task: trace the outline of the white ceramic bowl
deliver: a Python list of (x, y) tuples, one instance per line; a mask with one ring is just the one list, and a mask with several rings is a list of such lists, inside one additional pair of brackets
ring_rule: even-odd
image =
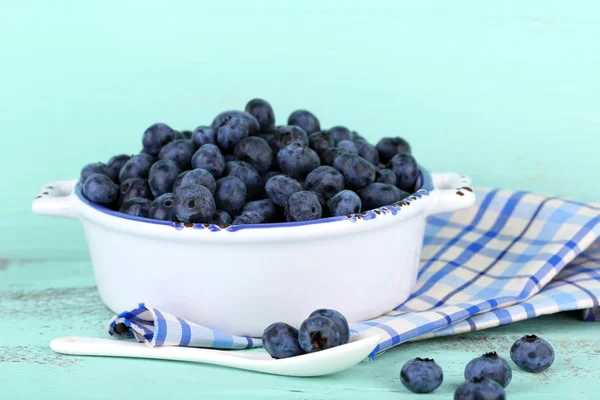
[(284, 321), (297, 326), (316, 308), (332, 308), (340, 311), (352, 322), (374, 318), (394, 308), (406, 300), (415, 285), (427, 215), (467, 208), (475, 203), (470, 180), (467, 176), (452, 173), (424, 174), (420, 176), (419, 190), (408, 198), (394, 205), (354, 215), (303, 222), (239, 226), (187, 225), (126, 216), (91, 203), (84, 198), (76, 181), (62, 181), (46, 185), (33, 203), (33, 211), (38, 214), (79, 219), (83, 224), (91, 256), (97, 288), (104, 303), (116, 314), (143, 302), (205, 326), (236, 335), (261, 336), (265, 327), (276, 321)]

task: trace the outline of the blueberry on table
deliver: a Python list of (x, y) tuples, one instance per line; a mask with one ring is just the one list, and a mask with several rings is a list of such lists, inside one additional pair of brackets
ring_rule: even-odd
[(329, 166), (322, 166), (318, 167), (308, 174), (304, 183), (304, 189), (320, 194), (325, 202), (327, 201), (340, 191), (344, 190), (344, 178), (342, 174), (334, 168)]
[(216, 189), (216, 182), (214, 178), (211, 173), (204, 169), (200, 168), (198, 168), (185, 172), (187, 172), (182, 178), (180, 186), (183, 187), (196, 184), (201, 185), (206, 187), (213, 195)]
[(459, 386), (456, 390), (454, 396), (454, 400), (505, 400), (506, 398), (504, 388), (497, 382), (493, 380), (485, 378), (472, 378)]
[(147, 218), (149, 217), (149, 212), (152, 202), (152, 201), (146, 198), (135, 197), (129, 199), (122, 204), (119, 209), (119, 213), (120, 212), (128, 215), (140, 217)]
[(287, 222), (315, 220), (321, 218), (322, 214), (322, 207), (318, 197), (315, 193), (308, 191), (301, 191), (295, 193), (290, 196), (285, 206), (284, 214)]
[(428, 393), (432, 392), (440, 386), (443, 381), (443, 373), (442, 369), (433, 359), (423, 358), (415, 358), (405, 363), (402, 368), (400, 374), (400, 381), (407, 389), (414, 393)]
[(381, 162), (385, 164), (389, 162), (396, 154), (403, 153), (411, 153), (411, 148), (408, 142), (403, 139), (399, 137), (385, 137), (378, 142), (376, 146), (379, 156)]
[(191, 160), (196, 150), (194, 144), (190, 140), (180, 139), (179, 140), (175, 140), (165, 145), (159, 153), (158, 158), (162, 160), (173, 160), (182, 171), (190, 169), (191, 165)]
[(154, 198), (151, 189), (147, 180), (140, 178), (130, 178), (121, 183), (120, 190), (119, 205), (132, 198), (145, 198), (151, 200)]
[(156, 123), (147, 128), (143, 135), (142, 140), (143, 148), (145, 153), (156, 157), (159, 153), (161, 148), (168, 143), (176, 139), (177, 132), (167, 125), (163, 123)]
[(277, 222), (280, 212), (277, 205), (273, 201), (269, 199), (262, 199), (249, 202), (244, 205), (242, 212), (256, 212), (262, 215), (263, 222)]
[(333, 166), (335, 159), (339, 156), (343, 154), (352, 154), (345, 150), (338, 147), (331, 147), (326, 150), (320, 155), (321, 164), (326, 165)]
[(147, 179), (150, 169), (156, 160), (153, 156), (143, 153), (141, 153), (131, 157), (124, 165), (121, 169), (119, 175), (119, 182), (122, 183), (128, 179), (133, 178), (138, 178)]
[(281, 170), (287, 175), (293, 178), (304, 179), (309, 173), (320, 165), (320, 159), (316, 152), (308, 147), (292, 144), (279, 151), (277, 155), (277, 162)]
[(215, 131), (212, 127), (202, 126), (198, 126), (192, 133), (192, 141), (195, 147), (199, 148), (206, 144), (216, 144), (216, 136)]
[(340, 344), (342, 345), (348, 343), (350, 335), (349, 325), (346, 318), (339, 312), (335, 310), (329, 309), (319, 309), (312, 312), (309, 317), (319, 316), (323, 316), (328, 318), (332, 320), (336, 325), (340, 334)]
[(400, 189), (406, 192), (412, 193), (414, 192), (419, 172), (418, 166), (416, 160), (411, 154), (405, 153), (397, 154), (388, 162), (388, 168), (392, 170), (396, 176), (396, 186)]
[(260, 128), (260, 132), (266, 132), (273, 129), (275, 125), (275, 117), (273, 109), (271, 105), (266, 101), (262, 99), (251, 99), (246, 105), (245, 111), (257, 119)]
[(267, 181), (265, 188), (266, 193), (270, 200), (278, 206), (285, 207), (286, 204), (290, 196), (295, 193), (302, 191), (302, 186), (295, 180), (284, 175), (276, 175)]
[(215, 200), (211, 192), (205, 187), (201, 185), (190, 185), (181, 188), (174, 196), (174, 210), (176, 218), (181, 222), (196, 223), (205, 223), (210, 220), (215, 213), (216, 208)]
[(303, 129), (309, 135), (315, 132), (320, 131), (320, 125), (319, 121), (315, 115), (310, 112), (306, 110), (295, 110), (289, 117), (287, 122), (288, 126), (297, 126)]
[(300, 346), (304, 351), (309, 353), (323, 350), (335, 347), (341, 344), (339, 329), (332, 319), (326, 317), (321, 315), (310, 317), (302, 323), (298, 332), (298, 339)]
[(260, 131), (260, 127), (259, 123), (256, 118), (252, 115), (248, 113), (237, 110), (231, 110), (220, 113), (213, 121), (211, 126), (216, 132), (220, 126), (222, 126), (232, 118), (240, 118), (246, 121), (248, 128), (249, 135), (257, 135)]
[(297, 126), (278, 126), (269, 143), (274, 153), (277, 153), (281, 150), (287, 146), (292, 144), (296, 144), (300, 146), (308, 146), (309, 140), (307, 133), (301, 128)]
[(355, 139), (353, 142), (356, 147), (358, 151), (358, 155), (359, 155), (368, 161), (375, 165), (379, 164), (380, 160), (378, 152), (376, 148), (365, 140), (363, 139)]
[(309, 137), (309, 147), (314, 150), (320, 155), (328, 149), (334, 146), (334, 142), (332, 137), (326, 132), (319, 131), (319, 132), (312, 133)]
[(121, 169), (132, 156), (124, 154), (120, 154), (112, 157), (108, 160), (107, 166), (113, 170), (114, 177), (113, 180), (116, 184), (118, 179), (119, 175)]
[(392, 170), (390, 169), (385, 168), (381, 168), (376, 171), (375, 182), (378, 183), (383, 183), (390, 184), (395, 186), (396, 184), (396, 176)]
[(328, 130), (328, 132), (331, 136), (333, 140), (336, 145), (340, 142), (344, 140), (354, 140), (354, 133), (347, 128), (342, 126), (336, 126)]
[(149, 218), (156, 219), (156, 220), (173, 221), (175, 220), (174, 209), (174, 197), (173, 193), (165, 193), (153, 200), (150, 206), (149, 211)]
[(205, 169), (212, 174), (215, 179), (219, 178), (225, 168), (225, 160), (219, 148), (215, 145), (209, 144), (205, 144), (199, 149), (194, 154), (192, 158), (192, 166), (194, 169), (199, 168)]
[(249, 133), (248, 125), (245, 119), (236, 117), (233, 117), (225, 122), (220, 126), (218, 127), (216, 135), (218, 145), (224, 152), (231, 152), (237, 144), (239, 142), (244, 138), (248, 137)]
[(234, 149), (234, 154), (238, 160), (246, 162), (251, 165), (260, 173), (266, 172), (271, 166), (273, 158), (273, 151), (267, 142), (259, 137), (255, 136), (245, 138), (238, 142)]
[(82, 191), (84, 196), (91, 201), (105, 206), (109, 206), (115, 203), (119, 196), (119, 185), (115, 184), (109, 177), (103, 174), (95, 173), (88, 176), (83, 182)]
[(171, 160), (160, 160), (154, 163), (149, 172), (148, 182), (152, 193), (154, 197), (158, 197), (165, 193), (169, 193), (172, 191), (173, 185), (180, 172), (180, 170), (175, 162)]
[(226, 212), (222, 210), (217, 209), (212, 217), (207, 223), (221, 225), (228, 225), (232, 223), (232, 219), (230, 215)]
[(235, 176), (227, 176), (220, 179), (216, 182), (217, 186), (214, 196), (217, 208), (225, 211), (231, 216), (236, 216), (245, 204), (246, 198), (246, 187), (243, 181), (239, 178)]
[(373, 183), (361, 189), (357, 193), (361, 199), (362, 209), (365, 211), (370, 210), (384, 206), (390, 205), (409, 196), (409, 193), (403, 192), (395, 186), (389, 184), (379, 183)]
[(464, 374), (465, 380), (477, 377), (490, 379), (496, 381), (505, 388), (510, 382), (512, 378), (512, 371), (509, 365), (502, 357), (498, 356), (496, 352), (490, 352), (470, 361), (466, 366)]
[(333, 164), (333, 167), (340, 171), (344, 177), (346, 188), (355, 190), (360, 189), (374, 182), (376, 169), (375, 166), (363, 158), (359, 156), (351, 154), (342, 154), (336, 158)]
[(554, 350), (550, 344), (545, 340), (535, 335), (526, 335), (515, 342), (510, 349), (510, 356), (514, 363), (522, 369), (528, 372), (541, 372), (546, 370), (553, 364), (555, 356)]
[(349, 153), (357, 155), (359, 154), (359, 152), (356, 146), (353, 141), (349, 140), (343, 140), (338, 143), (337, 143), (336, 147), (340, 148), (347, 151)]
[(343, 190), (331, 198), (328, 202), (328, 207), (332, 216), (342, 216), (351, 214), (355, 214), (361, 212), (362, 207), (362, 203), (360, 197), (354, 192), (350, 190)]
[(232, 223), (234, 225), (259, 224), (265, 222), (263, 214), (256, 211), (243, 211), (241, 214), (235, 217)]
[(241, 179), (244, 183), (246, 187), (246, 197), (250, 200), (261, 198), (264, 194), (264, 188), (262, 185), (262, 180), (260, 175), (256, 169), (251, 165), (242, 161), (231, 161), (226, 164), (224, 175), (227, 176), (235, 176)]
[(275, 359), (280, 359), (297, 356), (306, 353), (300, 346), (298, 340), (298, 330), (289, 325), (282, 322), (278, 322), (271, 325), (265, 329), (262, 338), (263, 345), (268, 354)]

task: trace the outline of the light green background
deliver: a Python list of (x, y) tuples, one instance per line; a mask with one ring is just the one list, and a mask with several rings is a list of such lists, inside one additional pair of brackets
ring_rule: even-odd
[[(83, 163), (106, 160), (115, 153), (139, 151), (141, 134), (148, 125), (161, 120), (181, 130), (208, 123), (222, 109), (241, 108), (253, 96), (271, 101), (281, 124), (295, 108), (308, 108), (318, 115), (324, 127), (344, 123), (374, 141), (383, 136), (400, 135), (411, 141), (418, 161), (434, 171), (458, 171), (470, 174), (476, 186), (493, 186), (569, 196), (584, 200), (599, 200), (600, 144), (600, 8), (597, 1), (407, 2), (393, 1), (204, 1), (190, 2), (126, 1), (0, 1), (0, 177), (0, 256), (88, 262), (87, 252), (79, 223), (37, 217), (30, 213), (31, 201), (43, 183), (76, 177)], [(378, 375), (345, 398), (355, 398), (362, 393), (385, 393)], [(211, 390), (241, 377), (221, 371)], [(310, 382), (307, 391), (293, 398), (324, 398)], [(278, 387), (274, 378), (261, 378), (260, 382)], [(578, 330), (581, 339), (587, 337), (592, 327)], [(17, 282), (37, 274), (28, 270)], [(204, 367), (199, 374), (211, 374), (213, 370)], [(44, 383), (56, 378), (49, 372)], [(24, 376), (37, 370), (24, 368)]]

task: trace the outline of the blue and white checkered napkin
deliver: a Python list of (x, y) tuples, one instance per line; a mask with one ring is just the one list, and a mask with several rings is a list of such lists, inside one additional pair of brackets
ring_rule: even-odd
[[(424, 243), (419, 278), (414, 292), (407, 301), (379, 318), (351, 325), (352, 332), (370, 332), (379, 334), (382, 339), (373, 355), (408, 340), (453, 334), (484, 329), (546, 314), (569, 310), (583, 310), (585, 321), (600, 321), (600, 206), (522, 192), (498, 190), (477, 190), (477, 205), (467, 210), (430, 217)], [(122, 323), (130, 329), (119, 336), (134, 338), (153, 346), (176, 345), (239, 349), (261, 346), (260, 340), (233, 336), (205, 328), (142, 304), (138, 308), (119, 314), (111, 320), (109, 331), (114, 335), (117, 324)]]

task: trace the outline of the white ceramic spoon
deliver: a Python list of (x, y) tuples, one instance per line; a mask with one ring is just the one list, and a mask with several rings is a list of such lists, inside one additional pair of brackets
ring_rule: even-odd
[(379, 341), (379, 336), (368, 336), (354, 335), (347, 344), (322, 351), (289, 358), (276, 360), (271, 358), (266, 352), (247, 352), (235, 350), (228, 351), (174, 346), (152, 347), (142, 343), (108, 339), (81, 337), (69, 337), (57, 338), (51, 341), (50, 346), (53, 351), (62, 354), (96, 356), (160, 359), (205, 363), (259, 372), (278, 375), (305, 377), (326, 375), (341, 371), (351, 367), (365, 359), (375, 348)]

